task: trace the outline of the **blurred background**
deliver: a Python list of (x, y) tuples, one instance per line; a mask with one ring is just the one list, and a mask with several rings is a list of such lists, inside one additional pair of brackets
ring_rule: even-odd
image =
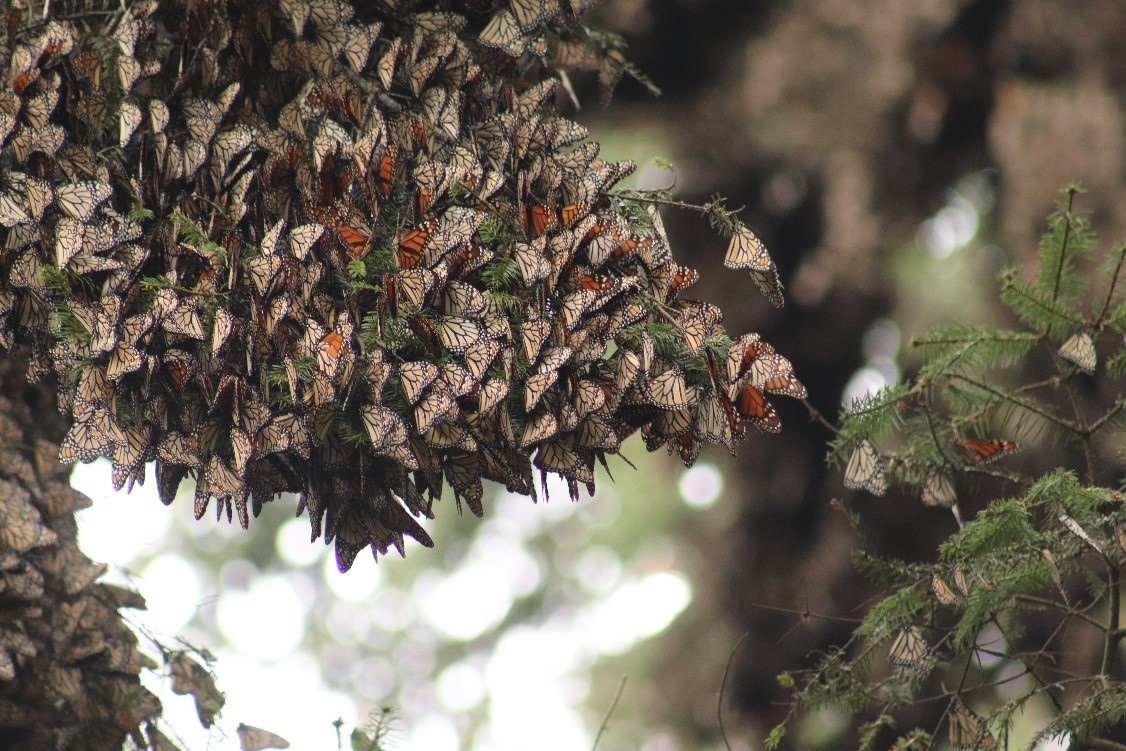
[[(151, 482), (128, 496), (109, 493), (109, 465), (78, 466), (73, 483), (96, 500), (81, 516), (81, 545), (94, 560), (110, 562), (148, 598), (150, 610), (136, 616), (140, 628), (212, 649), (228, 703), (220, 731), (201, 732), (189, 698), (160, 693), (187, 748), (235, 748), (233, 725), (243, 722), (277, 731), (301, 749), (336, 749), (336, 718), (349, 729), (386, 705), (395, 707), (390, 748), (435, 750), (590, 749), (624, 677), (625, 686), (597, 747), (606, 751), (723, 749), (716, 716), (725, 664), (732, 659), (721, 706), (732, 749), (754, 749), (787, 711), (775, 675), (847, 636), (872, 593), (852, 570), (855, 534), (829, 501), (836, 496), (861, 513), (873, 551), (913, 559), (928, 556), (952, 523), (942, 512), (849, 493), (823, 460), (828, 433), (796, 402), (778, 399), (782, 436), (751, 436), (734, 457), (709, 446), (693, 470), (634, 441), (622, 451), (637, 467), (617, 461), (594, 497), (571, 503), (562, 488), (540, 504), (495, 490), (482, 520), (457, 517), (448, 498), (429, 531), (438, 545), (374, 563), (364, 553), (346, 576), (285, 501), (269, 505), (249, 531), (191, 517), (190, 496), (164, 509)], [(1005, 323), (989, 301), (1001, 266), (1028, 263), (1061, 184), (1078, 179), (1104, 244), (1126, 236), (1123, 105), (1126, 101), (1126, 7), (1121, 0), (991, 2), (840, 0), (606, 0), (591, 20), (626, 37), (630, 57), (664, 92), (656, 99), (627, 78), (609, 108), (598, 108), (591, 81), (574, 81), (586, 108), (572, 116), (589, 126), (607, 157), (636, 159), (638, 187), (676, 186), (676, 198), (699, 203), (720, 192), (769, 246), (787, 288), (787, 307), (771, 309), (746, 277), (721, 268), (726, 244), (693, 212), (662, 212), (678, 259), (703, 273), (694, 296), (722, 306), (732, 335), (757, 330), (792, 362), (818, 410), (831, 417), (851, 399), (911, 372), (910, 336), (952, 320)], [(848, 717), (818, 716), (787, 742), (802, 748), (845, 746)], [(672, 161), (673, 172), (653, 167), (654, 156)]]

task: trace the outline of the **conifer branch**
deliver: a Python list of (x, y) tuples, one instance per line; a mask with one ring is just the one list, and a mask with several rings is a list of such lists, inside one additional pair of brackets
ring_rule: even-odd
[(1108, 576), (1108, 622), (1100, 671), (1102, 676), (1110, 676), (1121, 637), (1113, 636), (1119, 631), (1120, 609), (1120, 573), (1118, 567), (1107, 560)]
[(1111, 409), (1093, 423), (1087, 430), (1088, 435), (1093, 435), (1117, 416), (1126, 406), (1126, 399), (1119, 398)]
[(970, 378), (961, 374), (951, 374), (952, 378), (962, 381), (995, 396), (1001, 400), (1032, 413), (1070, 432), (1075, 432), (1079, 430), (1075, 425), (1067, 422), (1035, 405), (1016, 398), (1011, 395), (994, 388), (977, 379)]
[(1062, 607), (1058, 601), (1027, 594), (1019, 594), (1014, 597), (1016, 601), (1030, 604), (1034, 604), (1050, 608), (1058, 611), (1069, 616), (1075, 617), (1100, 630), (1106, 630), (1106, 624), (1085, 614), (1082, 610), (1077, 610), (1074, 608)]
[(1101, 329), (1103, 325), (1113, 299), (1126, 256), (1126, 243), (1119, 250), (1115, 269), (1112, 275), (1109, 289), (1102, 309), (1094, 324), (1095, 329)]
[(1064, 235), (1060, 250), (1058, 263), (1056, 271), (1052, 297), (1053, 303), (1057, 298), (1063, 269), (1068, 248), (1068, 243), (1072, 228), (1072, 211), (1074, 198), (1078, 190), (1072, 186), (1067, 189), (1068, 195), (1068, 205), (1064, 216), (1065, 220)]

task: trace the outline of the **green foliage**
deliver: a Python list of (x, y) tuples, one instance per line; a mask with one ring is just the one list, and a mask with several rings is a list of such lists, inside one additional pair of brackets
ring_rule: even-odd
[(920, 380), (936, 378), (948, 372), (958, 372), (1007, 367), (1021, 360), (1037, 342), (1037, 337), (1027, 332), (1003, 331), (966, 324), (959, 324), (941, 328), (930, 334), (914, 337), (912, 345), (930, 357), (919, 373)]
[(178, 238), (190, 245), (203, 255), (215, 257), (221, 261), (225, 262), (227, 254), (223, 246), (211, 240), (199, 225), (178, 210), (173, 210), (170, 219), (176, 229)]
[[(1024, 326), (1014, 331), (967, 323), (947, 326), (912, 341), (922, 360), (914, 377), (859, 400), (842, 411), (828, 459), (847, 463), (859, 441), (868, 440), (878, 455), (878, 468), (901, 504), (922, 501), (951, 509), (953, 527), (928, 560), (907, 563), (860, 550), (855, 567), (880, 593), (848, 640), (824, 653), (809, 670), (785, 673), (785, 684), (794, 690), (790, 718), (771, 732), (766, 746), (777, 747), (798, 716), (831, 705), (856, 713), (855, 741), (860, 749), (880, 748), (891, 730), (900, 734), (892, 749), (931, 749), (944, 728), (909, 727), (921, 706), (944, 706), (943, 716), (959, 733), (976, 733), (960, 747), (1011, 747), (1014, 734), (1038, 741), (1063, 733), (1088, 747), (1121, 749), (1108, 733), (1126, 717), (1126, 684), (1122, 680), (1121, 585), (1126, 559), (1126, 497), (1123, 493), (1123, 387), (1118, 380), (1126, 373), (1120, 292), (1126, 248), (1118, 248), (1099, 265), (1092, 262), (1096, 236), (1073, 203), (1079, 189), (1067, 187), (1042, 239), (1035, 278), (1029, 283), (1015, 267), (1001, 273), (999, 297)], [(1080, 656), (1064, 654), (1059, 635), (1083, 628), (1099, 640), (1086, 669)], [(1026, 727), (1031, 705), (1055, 708), (1047, 726)], [(1078, 331), (1090, 337), (1096, 349), (1084, 352), (1073, 341)], [(950, 479), (941, 495), (930, 485), (936, 476)], [(860, 530), (860, 514), (845, 508), (854, 529)], [(884, 484), (855, 482), (851, 484), (881, 490)], [(1018, 450), (1032, 459), (1007, 458)]]

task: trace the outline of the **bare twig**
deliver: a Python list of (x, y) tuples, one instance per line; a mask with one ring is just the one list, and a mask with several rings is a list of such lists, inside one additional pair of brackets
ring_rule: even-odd
[(596, 751), (599, 741), (607, 727), (610, 719), (624, 690), (624, 688), (628, 676), (623, 675), (613, 699), (601, 723), (594, 740), (592, 747), (592, 751)]
[(727, 750), (732, 751), (723, 722), (722, 708), (725, 688), (733, 659), (740, 646), (750, 637), (750, 631), (743, 634), (733, 647), (730, 653), (726, 664), (721, 682), (719, 696), (717, 700), (717, 719), (722, 739)]

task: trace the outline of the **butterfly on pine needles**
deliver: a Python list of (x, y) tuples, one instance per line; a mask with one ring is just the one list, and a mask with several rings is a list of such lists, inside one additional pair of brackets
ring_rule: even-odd
[(844, 481), (845, 486), (852, 490), (864, 489), (876, 496), (883, 496), (887, 489), (887, 480), (880, 457), (869, 441), (862, 439), (856, 443), (845, 470)]

